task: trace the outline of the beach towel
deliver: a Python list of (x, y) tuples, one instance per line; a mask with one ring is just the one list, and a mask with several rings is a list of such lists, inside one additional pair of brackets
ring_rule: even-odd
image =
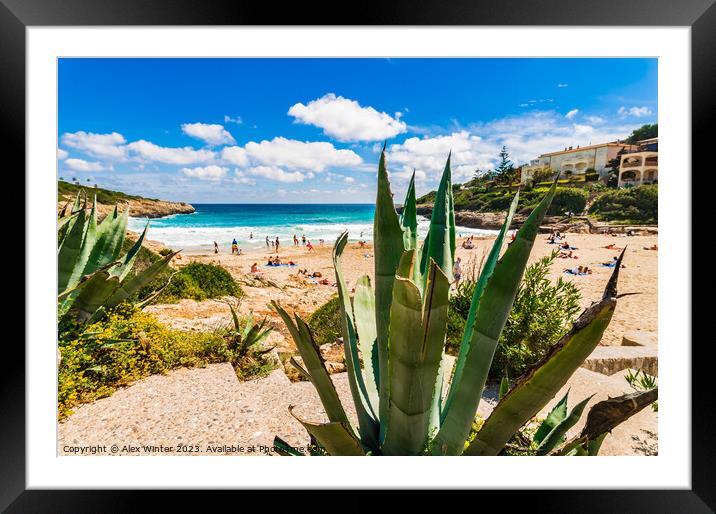
[(564, 273), (573, 275), (582, 276), (588, 275), (588, 273), (579, 273), (572, 270), (565, 270)]
[(293, 267), (298, 265), (296, 264), (290, 264), (282, 263), (280, 264), (274, 264), (268, 265), (270, 264), (265, 264), (264, 267), (279, 267), (283, 266), (288, 267)]
[(616, 263), (615, 261), (614, 263), (610, 263), (608, 264), (602, 263), (601, 266), (604, 267), (612, 268), (615, 267)]

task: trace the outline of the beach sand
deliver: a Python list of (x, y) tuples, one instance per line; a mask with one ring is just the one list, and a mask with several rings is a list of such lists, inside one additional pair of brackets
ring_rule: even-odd
[[(621, 345), (624, 334), (639, 334), (653, 345), (657, 344), (657, 263), (658, 251), (643, 249), (657, 243), (658, 236), (614, 237), (610, 235), (586, 234), (568, 234), (566, 239), (576, 250), (577, 259), (555, 259), (549, 278), (556, 281), (560, 277), (577, 285), (582, 293), (581, 305), (585, 308), (595, 301), (599, 300), (612, 269), (599, 265), (617, 255), (620, 251), (603, 248), (611, 243), (620, 248), (628, 245), (619, 282), (619, 293), (640, 293), (621, 298), (613, 319), (602, 340), (601, 345)], [(307, 316), (336, 294), (336, 288), (329, 285), (314, 284), (298, 275), (298, 268), (320, 273), (331, 282), (335, 282), (332, 260), (332, 245), (327, 242), (325, 246), (315, 245), (311, 253), (303, 246), (281, 246), (278, 254), (283, 262), (294, 261), (297, 266), (265, 267), (268, 257), (278, 255), (275, 251), (250, 250), (242, 255), (185, 251), (175, 264), (180, 266), (192, 261), (217, 263), (226, 268), (240, 283), (246, 294), (241, 303), (241, 312), (268, 316), (283, 337), (274, 333), (272, 344), (278, 344), (280, 348), (293, 349), (293, 344), (277, 315), (268, 307), (271, 300), (279, 301), (287, 310)], [(201, 330), (214, 327), (220, 322), (229, 322), (228, 310), (224, 302), (212, 300), (201, 302), (183, 300), (176, 305), (154, 305), (146, 308), (162, 322), (178, 328)], [(367, 274), (372, 278), (374, 262), (372, 243), (361, 249), (357, 243), (348, 243), (343, 258), (343, 268), (348, 287), (353, 288), (360, 277)], [(463, 276), (469, 276), (472, 267), (478, 268), (483, 258), (489, 251), (495, 238), (474, 238), (475, 248), (471, 250), (461, 248), (462, 237), (458, 241), (457, 256), (463, 260)], [(546, 243), (546, 235), (539, 234), (530, 257), (530, 263), (548, 254), (557, 247)], [(579, 265), (588, 265), (594, 272), (586, 276), (574, 276), (563, 273), (564, 268), (573, 268)], [(263, 273), (258, 277), (248, 271), (255, 261)]]

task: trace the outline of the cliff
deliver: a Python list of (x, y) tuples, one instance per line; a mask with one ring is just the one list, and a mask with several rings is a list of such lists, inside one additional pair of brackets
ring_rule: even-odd
[(123, 211), (128, 205), (130, 216), (145, 218), (156, 218), (176, 214), (187, 214), (195, 212), (194, 207), (187, 203), (181, 202), (176, 202), (147, 198), (135, 195), (130, 195), (123, 193), (100, 188), (80, 186), (66, 182), (58, 181), (58, 211), (69, 201), (74, 201), (77, 192), (81, 189), (87, 193), (89, 202), (96, 196), (98, 217), (102, 218), (113, 210), (116, 203)]

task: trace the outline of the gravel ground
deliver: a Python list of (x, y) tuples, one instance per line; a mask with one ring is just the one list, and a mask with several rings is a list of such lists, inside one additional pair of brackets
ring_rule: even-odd
[[(288, 412), (289, 405), (295, 405), (295, 413), (304, 419), (317, 422), (328, 421), (317, 393), (310, 382), (291, 383), (280, 369), (261, 379), (242, 383), (237, 379), (231, 364), (212, 364), (205, 368), (182, 368), (163, 375), (151, 376), (94, 403), (81, 406), (65, 421), (59, 424), (58, 455), (76, 455), (78, 448), (103, 447), (101, 455), (266, 455), (276, 434), (294, 446), (305, 447), (309, 441), (306, 431)], [(602, 455), (654, 455), (657, 451), (657, 415), (648, 408), (616, 429), (605, 441)], [(607, 397), (631, 391), (621, 376), (609, 377), (580, 368), (551, 404), (560, 398), (567, 388), (571, 388), (570, 406), (594, 392), (600, 391), (590, 404)], [(355, 423), (355, 415), (346, 373), (339, 373), (331, 375), (349, 416)], [(484, 418), (488, 417), (497, 399), (496, 387), (485, 390), (478, 412)], [(551, 409), (549, 404), (543, 409), (542, 416)], [(584, 419), (571, 431), (581, 429)]]
[[(304, 429), (288, 412), (289, 405), (296, 405), (294, 413), (309, 421), (328, 421), (317, 394), (309, 382), (291, 383), (279, 369), (262, 379), (244, 382), (238, 381), (230, 364), (214, 364), (204, 368), (182, 368), (163, 375), (151, 376), (96, 402), (78, 407), (73, 415), (59, 425), (58, 455), (72, 455), (76, 447), (105, 446), (104, 454), (112, 454), (112, 445), (118, 445), (117, 455), (206, 455), (227, 454), (262, 455), (260, 446), (272, 446), (274, 435), (278, 435), (294, 446), (308, 445), (308, 436)], [(349, 416), (355, 421), (355, 414), (346, 373), (331, 375)], [(486, 416), (492, 407), (494, 392), (489, 391), (480, 407), (480, 413)], [(161, 445), (170, 449), (149, 448)], [(255, 446), (258, 451), (250, 452), (250, 446)], [(216, 451), (208, 451), (208, 444)]]

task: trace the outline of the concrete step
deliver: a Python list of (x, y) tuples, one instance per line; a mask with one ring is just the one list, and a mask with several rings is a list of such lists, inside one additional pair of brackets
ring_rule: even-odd
[(613, 375), (616, 373), (628, 368), (635, 369), (640, 369), (653, 376), (658, 376), (658, 348), (655, 346), (598, 346), (586, 360), (581, 367), (606, 375)]

